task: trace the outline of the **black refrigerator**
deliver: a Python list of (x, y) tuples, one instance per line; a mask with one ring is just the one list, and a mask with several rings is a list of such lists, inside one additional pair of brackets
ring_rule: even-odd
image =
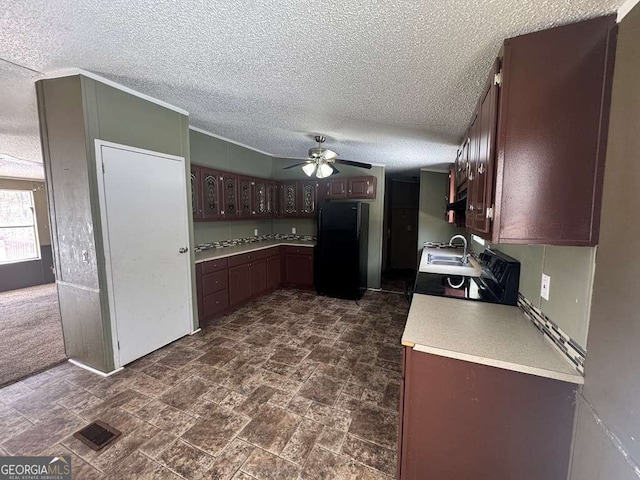
[(317, 231), (317, 242), (314, 255), (314, 285), (318, 294), (332, 297), (348, 299), (359, 299), (367, 287), (368, 232), (369, 205), (361, 202), (326, 202), (319, 208)]

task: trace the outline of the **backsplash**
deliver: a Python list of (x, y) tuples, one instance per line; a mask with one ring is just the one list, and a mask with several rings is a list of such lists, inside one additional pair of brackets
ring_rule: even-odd
[(315, 236), (305, 235), (283, 234), (268, 234), (264, 235), (261, 235), (235, 239), (199, 244), (195, 246), (195, 251), (199, 252), (216, 248), (221, 248), (253, 243), (262, 241), (275, 240), (290, 240), (313, 241), (317, 240)]
[(539, 309), (535, 306), (520, 293), (518, 296), (518, 306), (532, 322), (560, 351), (574, 366), (579, 373), (584, 375), (584, 367), (586, 352), (568, 335), (564, 332)]

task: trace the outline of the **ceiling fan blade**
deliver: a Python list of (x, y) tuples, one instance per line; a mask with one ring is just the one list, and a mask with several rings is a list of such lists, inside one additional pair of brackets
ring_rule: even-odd
[(372, 165), (367, 163), (360, 162), (342, 159), (336, 159), (334, 163), (338, 163), (352, 166), (361, 168), (370, 169), (372, 168)]
[(330, 162), (338, 158), (338, 153), (335, 152), (331, 150), (325, 149), (323, 155), (327, 162)]
[(282, 168), (285, 169), (289, 169), (297, 167), (308, 164), (308, 163), (312, 163), (312, 161), (306, 161), (304, 162), (299, 163), (286, 167)]

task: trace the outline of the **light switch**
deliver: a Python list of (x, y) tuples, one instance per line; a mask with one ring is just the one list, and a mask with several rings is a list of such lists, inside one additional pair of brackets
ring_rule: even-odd
[(543, 273), (542, 275), (541, 288), (541, 292), (540, 294), (542, 298), (548, 301), (549, 300), (550, 284), (550, 276)]
[(296, 230), (297, 231), (295, 227), (292, 227), (292, 234), (296, 234)]
[(258, 229), (254, 229), (254, 236), (258, 236)]

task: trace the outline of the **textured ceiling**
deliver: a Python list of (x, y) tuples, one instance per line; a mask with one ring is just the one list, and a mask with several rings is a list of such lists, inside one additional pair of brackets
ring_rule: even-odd
[(328, 135), (327, 146), (339, 152), (342, 158), (385, 164), (392, 171), (452, 162), (457, 141), (462, 134), (494, 56), (503, 38), (614, 11), (623, 0), (421, 0), (315, 0), (209, 1), (181, 0), (119, 0), (98, 2), (94, 0), (4, 0), (0, 14), (0, 58), (43, 72), (74, 67), (89, 70), (189, 111), (192, 125), (278, 156), (304, 157), (315, 133)]
[[(42, 162), (41, 145), (40, 146), (36, 95), (34, 83), (38, 77), (36, 73), (0, 60), (0, 161), (3, 154), (28, 160)], [(5, 174), (2, 168), (3, 164), (0, 164), (0, 176)], [(0, 30), (0, 40), (4, 35)], [(16, 176), (7, 174), (4, 176)]]

